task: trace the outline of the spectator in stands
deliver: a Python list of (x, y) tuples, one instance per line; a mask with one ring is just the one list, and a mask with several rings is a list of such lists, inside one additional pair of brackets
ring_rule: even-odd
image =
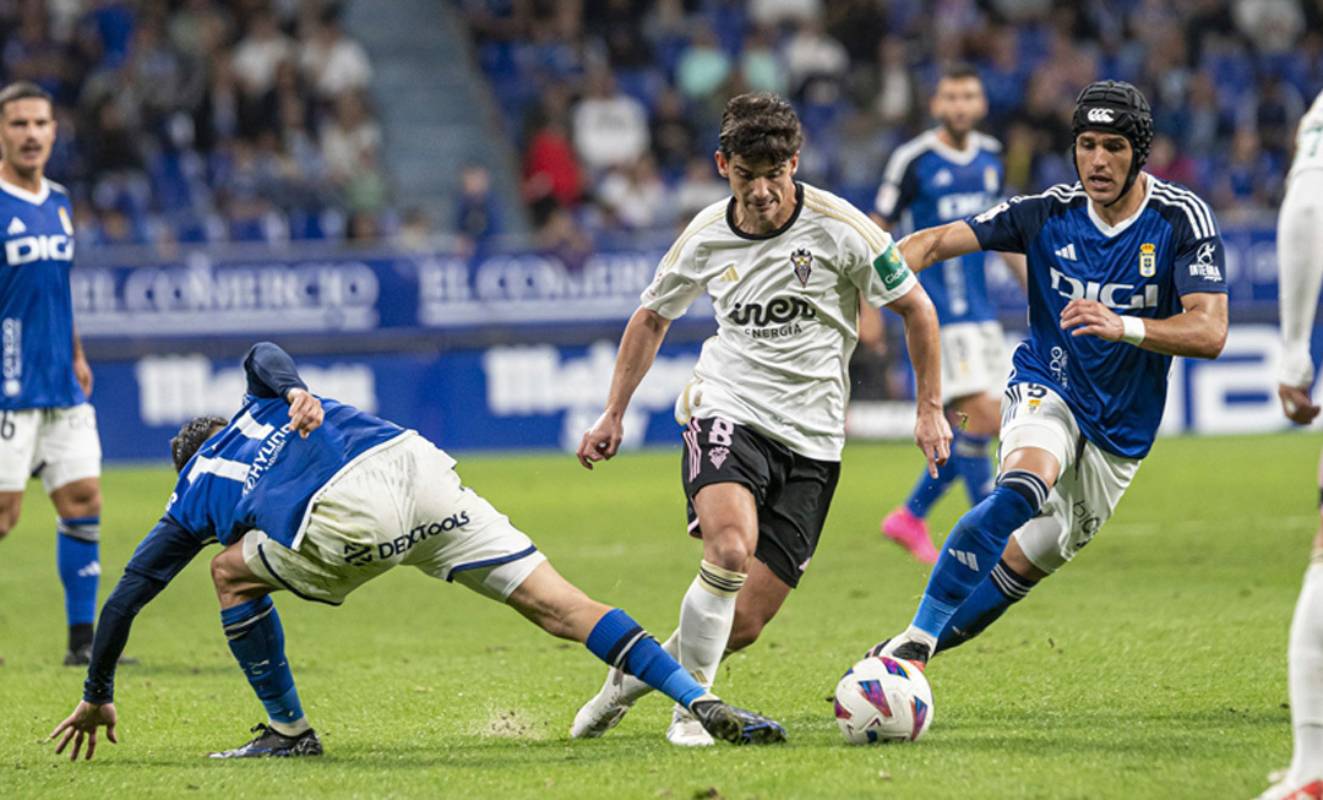
[(774, 47), (775, 36), (769, 28), (755, 28), (746, 40), (740, 56), (739, 68), (748, 91), (764, 91), (779, 94), (785, 94), (787, 81), (784, 65)]
[(823, 82), (835, 85), (843, 82), (849, 63), (848, 55), (843, 45), (828, 35), (818, 19), (804, 19), (785, 45), (784, 54), (791, 93), (796, 96), (802, 96), (810, 82)]
[(1192, 159), (1180, 152), (1172, 138), (1165, 134), (1157, 134), (1152, 142), (1150, 155), (1145, 166), (1146, 171), (1165, 181), (1175, 182), (1184, 186), (1196, 185), (1196, 166)]
[(395, 245), (408, 252), (427, 252), (433, 250), (436, 245), (436, 236), (432, 228), (431, 219), (424, 209), (417, 207), (411, 207), (404, 212), (400, 226), (395, 236)]
[(640, 102), (618, 91), (611, 73), (604, 68), (598, 67), (590, 71), (587, 78), (587, 94), (574, 105), (572, 113), (574, 146), (577, 153), (584, 166), (594, 173), (616, 166), (625, 166), (636, 162), (649, 148), (649, 134), (646, 110)]
[(524, 153), (522, 174), (524, 198), (534, 213), (534, 227), (541, 227), (553, 207), (572, 208), (578, 205), (583, 192), (583, 181), (579, 163), (567, 131), (566, 122), (568, 99), (562, 87), (554, 87), (544, 94), (542, 106), (533, 116), (528, 144)]
[(306, 82), (313, 87), (322, 98), (332, 99), (347, 91), (360, 91), (366, 89), (372, 77), (371, 67), (366, 52), (360, 44), (344, 35), (340, 24), (341, 8), (336, 5), (328, 5), (319, 14), (311, 34), (301, 46), (299, 64)]
[(374, 159), (382, 140), (381, 128), (369, 114), (363, 98), (356, 92), (346, 92), (336, 100), (334, 117), (324, 125), (321, 136), (323, 157), (331, 180), (342, 185), (362, 170), (365, 159)]
[(694, 156), (689, 159), (683, 177), (679, 182), (674, 192), (673, 203), (677, 212), (677, 223), (682, 226), (688, 224), (698, 212), (710, 205), (730, 196), (729, 184), (718, 179), (712, 157)]
[(686, 163), (696, 148), (696, 130), (687, 110), (684, 98), (677, 89), (668, 87), (659, 97), (651, 124), (651, 138), (652, 153), (663, 175), (675, 177), (683, 171)]
[(612, 169), (602, 181), (597, 193), (598, 202), (609, 218), (628, 230), (646, 230), (674, 226), (675, 216), (673, 205), (668, 202), (668, 192), (658, 173), (655, 162), (650, 156), (644, 155), (631, 166)]
[(708, 97), (724, 84), (731, 72), (731, 60), (722, 49), (714, 32), (709, 28), (701, 26), (696, 31), (689, 45), (682, 53), (676, 70), (676, 86), (685, 97), (696, 99)]
[(233, 67), (241, 90), (249, 97), (258, 97), (270, 90), (274, 82), (278, 66), (283, 62), (291, 60), (295, 57), (295, 46), (293, 41), (280, 30), (276, 16), (268, 10), (261, 10), (252, 15), (244, 38), (240, 40), (233, 53)]
[(469, 164), (462, 170), (455, 212), (455, 230), (460, 238), (462, 251), (465, 255), (482, 252), (491, 239), (502, 232), (502, 223), (498, 201), (492, 192), (491, 177), (486, 167), (478, 164)]

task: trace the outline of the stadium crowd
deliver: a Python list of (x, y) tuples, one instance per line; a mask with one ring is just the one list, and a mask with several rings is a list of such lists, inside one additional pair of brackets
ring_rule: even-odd
[[(1099, 0), (1070, 4), (1038, 0), (656, 0), (448, 0), (469, 24), (476, 55), (517, 156), (528, 217), (545, 247), (572, 254), (657, 231), (659, 240), (726, 190), (710, 164), (720, 110), (731, 93), (768, 89), (793, 98), (808, 133), (800, 175), (870, 209), (882, 166), (895, 146), (929, 125), (926, 96), (944, 63), (975, 63), (984, 78), (991, 113), (985, 128), (1003, 141), (1010, 192), (1075, 179), (1065, 150), (1076, 89), (1100, 75), (1134, 82), (1152, 98), (1159, 132), (1148, 169), (1208, 196), (1224, 222), (1265, 216), (1278, 204), (1295, 121), (1323, 83), (1323, 0)], [(493, 177), (475, 165), (462, 170), (452, 219), (432, 221), (420, 209), (396, 210), (380, 154), (382, 135), (368, 90), (373, 70), (365, 49), (344, 30), (340, 0), (12, 0), (0, 3), (0, 62), (5, 80), (32, 79), (56, 96), (60, 135), (50, 171), (74, 190), (80, 240), (95, 244), (149, 244), (306, 239), (359, 240), (395, 232), (401, 241), (429, 244), (432, 224), (474, 242), (520, 225), (502, 223)]]
[(387, 207), (388, 180), (377, 158), (382, 134), (365, 93), (373, 71), (365, 50), (341, 29), (339, 5), (321, 0), (289, 2), (194, 0), (22, 0), (0, 4), (0, 50), (5, 80), (33, 80), (56, 98), (59, 135), (49, 170), (74, 192), (79, 240), (91, 244), (169, 244), (173, 242), (272, 242), (295, 238), (371, 237)]
[(1025, 191), (1076, 178), (1067, 153), (1071, 111), (1078, 88), (1101, 76), (1134, 82), (1152, 99), (1159, 133), (1148, 168), (1158, 176), (1188, 185), (1212, 201), (1223, 221), (1265, 214), (1279, 202), (1295, 122), (1323, 83), (1323, 3), (1318, 0), (1118, 0), (1059, 3), (1042, 0), (754, 0), (567, 0), (462, 0), (483, 67), (522, 156), (525, 198), (537, 226), (565, 226), (567, 214), (592, 234), (675, 226), (724, 192), (710, 165), (721, 106), (731, 94), (747, 90), (772, 90), (794, 98), (807, 132), (800, 175), (870, 209), (885, 159), (896, 146), (929, 125), (926, 97), (944, 63), (972, 62), (982, 73), (991, 111), (984, 128), (1004, 142), (1008, 191)]

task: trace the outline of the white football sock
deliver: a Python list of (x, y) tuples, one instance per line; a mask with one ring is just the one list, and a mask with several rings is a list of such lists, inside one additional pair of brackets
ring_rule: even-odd
[(679, 661), (704, 687), (710, 689), (726, 648), (735, 613), (737, 595), (746, 580), (747, 574), (722, 568), (704, 560), (700, 565), (700, 571), (684, 596), (681, 607), (679, 630)]
[(288, 737), (296, 737), (300, 735), (311, 727), (307, 720), (306, 715), (293, 722), (287, 723), (268, 719), (268, 724), (272, 729), (281, 734)]
[(1316, 557), (1306, 573), (1291, 625), (1288, 656), (1290, 702), (1294, 741), (1290, 773), (1293, 778), (1313, 778), (1323, 776), (1323, 565)]

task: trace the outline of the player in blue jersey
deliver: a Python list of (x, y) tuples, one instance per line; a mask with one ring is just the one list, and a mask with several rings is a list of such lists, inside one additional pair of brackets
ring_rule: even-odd
[[(924, 468), (906, 503), (885, 516), (881, 531), (926, 564), (938, 560), (925, 521), (928, 512), (957, 478), (963, 480), (972, 506), (992, 490), (992, 469), (987, 452), (990, 439), (997, 434), (999, 422), (998, 401), (1007, 373), (1003, 344), (1003, 333), (987, 291), (983, 251), (978, 251), (937, 263), (918, 277), (935, 305), (941, 327), (943, 402), (954, 418), (952, 456), (934, 477)], [(988, 112), (979, 73), (971, 66), (956, 63), (943, 72), (929, 106), (939, 124), (896, 149), (889, 161), (875, 201), (874, 219), (888, 228), (898, 225), (920, 231), (948, 223), (989, 208), (1000, 199), (1004, 175), (1000, 142), (974, 129)], [(1023, 259), (1008, 255), (1008, 263), (1022, 274)]]
[(57, 512), (57, 564), (65, 595), (69, 642), (64, 664), (87, 664), (90, 654), (99, 582), (100, 450), (95, 411), (87, 400), (92, 390), (92, 374), (74, 327), (69, 277), (74, 249), (71, 201), (65, 189), (43, 177), (57, 130), (50, 95), (34, 84), (19, 81), (0, 90), (0, 230), (4, 230), (4, 268), (0, 277), (0, 540), (18, 523), (25, 486), (31, 476), (39, 474)]
[(872, 650), (925, 663), (933, 652), (970, 639), (1087, 544), (1108, 520), (1153, 443), (1164, 407), (1171, 356), (1216, 358), (1225, 343), (1228, 325), (1223, 246), (1212, 211), (1195, 194), (1141, 172), (1154, 134), (1150, 107), (1140, 92), (1128, 83), (1104, 81), (1091, 84), (1080, 93), (1073, 114), (1073, 156), (1080, 183), (1055, 186), (1040, 194), (1015, 198), (965, 220), (912, 234), (900, 243), (906, 261), (915, 271), (980, 249), (1019, 252), (1027, 256), (1030, 335), (1017, 349), (1002, 406), (1000, 472), (995, 490), (959, 520), (949, 535), (910, 627)]
[(116, 742), (113, 690), (116, 659), (127, 640), (134, 617), (211, 541), (225, 547), (210, 563), (224, 630), (232, 651), (270, 718), (252, 730), (259, 735), (242, 747), (212, 755), (224, 758), (318, 755), (323, 748), (303, 712), (284, 650), (284, 633), (269, 593), (285, 589), (304, 599), (339, 605), (352, 590), (396, 566), (407, 565), (505, 602), (551, 634), (581, 642), (605, 662), (643, 680), (687, 707), (714, 737), (738, 744), (783, 741), (785, 732), (776, 722), (725, 704), (705, 689), (624, 612), (593, 601), (559, 575), (523, 532), (459, 480), (454, 459), (417, 434), (306, 389), (287, 353), (270, 343), (258, 343), (244, 359), (249, 395), (232, 420), (206, 417), (189, 422), (172, 442), (172, 457), (180, 476), (162, 518), (138, 547), (102, 611), (81, 702), (50, 736), (63, 736), (57, 753), (73, 742), (72, 757), (77, 758), (85, 738), (91, 759), (99, 726)]

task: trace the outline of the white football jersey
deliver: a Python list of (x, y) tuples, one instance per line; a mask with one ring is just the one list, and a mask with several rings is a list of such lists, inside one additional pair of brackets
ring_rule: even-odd
[(795, 212), (783, 228), (761, 237), (734, 230), (734, 198), (713, 204), (698, 214), (662, 259), (654, 280), (641, 297), (642, 305), (671, 320), (681, 316), (705, 290), (714, 300), (719, 332), (705, 343), (693, 377), (677, 404), (677, 419), (720, 417), (745, 425), (811, 459), (838, 461), (844, 444), (844, 420), (849, 391), (848, 362), (856, 345), (860, 295), (876, 308), (892, 302), (918, 285), (889, 235), (862, 213), (832, 193), (797, 183)]
[(1323, 168), (1323, 92), (1320, 92), (1310, 108), (1301, 120), (1297, 132), (1295, 153), (1291, 168), (1288, 174), (1288, 180), (1302, 170)]

